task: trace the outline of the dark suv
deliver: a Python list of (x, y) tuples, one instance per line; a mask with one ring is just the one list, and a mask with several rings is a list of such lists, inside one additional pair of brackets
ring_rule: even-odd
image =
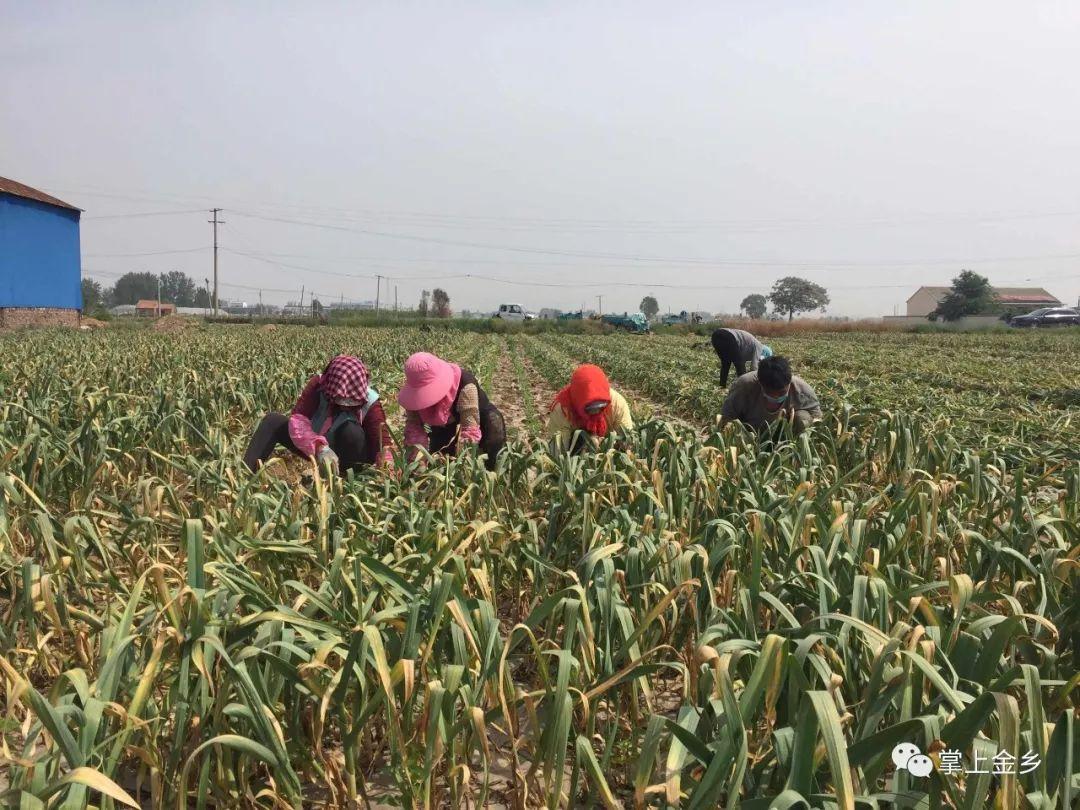
[(1021, 316), (1015, 316), (1009, 320), (1010, 326), (1021, 327), (1039, 327), (1080, 325), (1080, 309), (1063, 307), (1039, 309)]

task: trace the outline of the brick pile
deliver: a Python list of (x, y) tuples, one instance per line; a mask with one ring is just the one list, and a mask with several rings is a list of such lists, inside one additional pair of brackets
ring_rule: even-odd
[(37, 307), (19, 307), (17, 308), (0, 308), (0, 329), (8, 330), (29, 327), (37, 327), (62, 326), (78, 328), (80, 321), (80, 314), (78, 310), (68, 309)]

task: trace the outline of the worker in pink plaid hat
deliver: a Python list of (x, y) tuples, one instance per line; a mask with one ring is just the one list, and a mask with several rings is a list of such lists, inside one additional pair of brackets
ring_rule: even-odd
[(244, 456), (245, 464), (254, 471), (271, 456), (277, 447), (282, 447), (298, 455), (314, 459), (341, 473), (371, 464), (385, 466), (391, 464), (393, 446), (384, 411), (377, 392), (369, 383), (369, 371), (357, 356), (339, 354), (329, 362), (323, 372), (309, 379), (289, 415), (271, 412), (262, 419)]

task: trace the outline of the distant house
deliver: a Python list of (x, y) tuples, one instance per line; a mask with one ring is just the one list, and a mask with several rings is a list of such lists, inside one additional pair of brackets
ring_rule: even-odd
[(166, 315), (175, 314), (176, 309), (173, 304), (164, 302), (160, 303), (152, 299), (143, 299), (138, 301), (135, 307), (135, 314), (140, 317), (158, 317)]
[(49, 195), (13, 180), (0, 177), (0, 326), (12, 327), (39, 323), (77, 325), (82, 307), (80, 240), (80, 209)]
[[(1004, 287), (994, 289), (1003, 310), (1019, 313), (1042, 307), (1054, 307), (1062, 305), (1060, 301), (1043, 288), (1016, 288)], [(906, 317), (915, 317), (926, 318), (935, 310), (943, 297), (950, 291), (950, 287), (922, 286), (906, 301)]]

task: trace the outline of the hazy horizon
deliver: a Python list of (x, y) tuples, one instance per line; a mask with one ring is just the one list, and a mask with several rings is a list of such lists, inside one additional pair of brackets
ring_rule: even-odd
[(1080, 299), (1080, 162), (1075, 145), (1080, 128), (1080, 11), (1072, 4), (979, 3), (879, 5), (844, 3), (527, 4), (319, 3), (299, 8), (251, 3), (170, 5), (17, 3), (0, 0), (0, 175), (40, 188), (82, 208), (83, 273), (108, 284), (123, 272), (182, 270), (200, 282), (211, 275), (209, 207), (222, 207), (221, 297), (281, 304), (305, 290), (328, 300), (373, 300), (377, 274), (386, 277), (381, 300), (414, 307), (422, 289), (446, 288), (454, 309), (491, 310), (503, 301), (546, 307), (630, 309), (651, 293), (664, 311), (734, 312), (745, 294), (767, 292), (776, 278), (798, 274), (824, 285), (833, 299), (827, 314), (857, 317), (892, 314), (920, 284), (944, 285), (964, 267), (988, 276), (996, 286), (1042, 286), (1070, 305)]

